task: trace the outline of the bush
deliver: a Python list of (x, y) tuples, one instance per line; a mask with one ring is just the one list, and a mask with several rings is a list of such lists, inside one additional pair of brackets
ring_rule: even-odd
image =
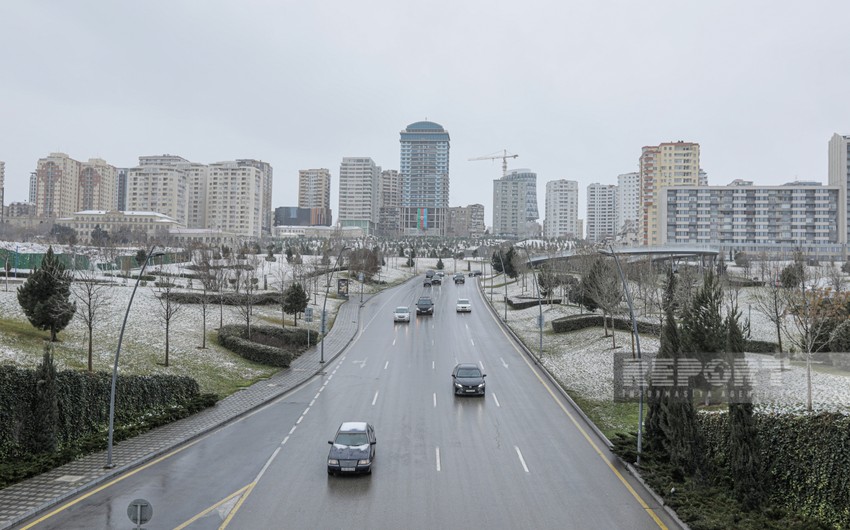
[[(525, 309), (539, 305), (538, 304), (538, 299), (515, 299), (509, 297), (507, 301), (508, 306), (514, 309)], [(543, 305), (554, 304), (561, 304), (561, 298), (554, 298), (550, 301), (551, 300), (545, 298), (541, 301)]]
[[(307, 344), (307, 331), (303, 329), (289, 329), (267, 326), (251, 326), (251, 340), (247, 340), (247, 331), (245, 327), (240, 325), (227, 325), (220, 329), (218, 335), (218, 341), (223, 346), (244, 358), (262, 364), (284, 368), (289, 367), (291, 361), (299, 356)], [(314, 343), (316, 337), (312, 337)]]
[[(245, 294), (241, 293), (209, 293), (205, 295), (198, 293), (173, 292), (169, 295), (174, 302), (187, 304), (198, 303), (205, 297), (208, 304), (221, 304), (231, 306), (240, 306), (245, 305)], [(252, 305), (280, 305), (280, 294), (276, 293), (259, 293), (257, 294), (252, 294)]]
[[(588, 314), (584, 315), (572, 315), (556, 319), (552, 321), (553, 331), (557, 333), (563, 333), (576, 331), (591, 327), (603, 327), (603, 317), (599, 314)], [(638, 332), (647, 334), (656, 335), (660, 335), (660, 326), (657, 324), (637, 320)], [(630, 319), (624, 319), (616, 317), (613, 320), (615, 330), (632, 331), (632, 324)]]
[(833, 352), (829, 353), (829, 359), (833, 366), (841, 370), (850, 371), (850, 352), (843, 352)]

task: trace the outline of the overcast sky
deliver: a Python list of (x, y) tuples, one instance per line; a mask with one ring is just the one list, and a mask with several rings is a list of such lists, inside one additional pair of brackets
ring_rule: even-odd
[(827, 181), (827, 144), (833, 133), (850, 134), (850, 1), (824, 0), (808, 3), (772, 0), (556, 1), (441, 0), (429, 1), (217, 1), (148, 0), (144, 1), (5, 1), (0, 8), (0, 159), (6, 162), (6, 203), (27, 200), (29, 175), (40, 158), (59, 150), (80, 161), (97, 156), (118, 167), (136, 166), (139, 156), (171, 153), (201, 164), (246, 157), (268, 161), (274, 168), (273, 206), (296, 205), (298, 169), (327, 167), (332, 173), (332, 207), (336, 221), (339, 166), (345, 156), (369, 156), (385, 169), (399, 168), (399, 132), (411, 123), (426, 119), (442, 124), (451, 135), (451, 206), (484, 203), (487, 226), (492, 222), (493, 180), (501, 177), (501, 161), (467, 161), (506, 150), (519, 155), (508, 168), (528, 168), (538, 174), (538, 207), (543, 221), (545, 182), (562, 178), (579, 181), (581, 218), (585, 217), (586, 186), (591, 183), (616, 183), (616, 175), (637, 170), (641, 147), (679, 139), (701, 144), (701, 164), (713, 186), (739, 178), (767, 186), (797, 179)]

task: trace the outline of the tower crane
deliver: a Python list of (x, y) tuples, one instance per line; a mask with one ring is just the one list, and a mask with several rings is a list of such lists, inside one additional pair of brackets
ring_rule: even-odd
[(502, 159), (502, 163), (503, 177), (507, 175), (507, 158), (516, 158), (520, 155), (514, 154), (508, 154), (507, 150), (503, 150), (503, 155), (487, 156), (477, 157), (468, 159), (469, 161), (488, 160)]

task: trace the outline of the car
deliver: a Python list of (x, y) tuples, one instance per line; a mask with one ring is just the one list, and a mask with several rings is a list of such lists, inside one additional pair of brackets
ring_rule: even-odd
[(453, 391), (455, 395), (485, 395), (485, 380), (486, 374), (483, 374), (481, 370), (477, 364), (469, 363), (459, 363), (454, 368), (452, 374), (452, 381)]
[(394, 312), (393, 317), (394, 322), (410, 322), (410, 309), (405, 306), (400, 306), (395, 308)]
[(423, 286), (426, 287), (431, 287), (432, 285), (432, 279), (430, 278), (426, 278), (423, 283)]
[(456, 304), (456, 312), (460, 313), (461, 312), (471, 312), (471, 305), (469, 299), (459, 298)]
[(430, 270), (426, 270), (425, 274), (426, 278), (432, 278), (435, 276), (435, 272), (436, 271), (428, 269)]
[(327, 442), (332, 446), (328, 454), (327, 469), (329, 475), (349, 473), (354, 474), (371, 474), (376, 451), (376, 438), (373, 426), (365, 422), (345, 422), (340, 425), (333, 440)]
[(477, 271), (470, 271), (468, 275), (469, 277), (480, 276), (482, 275), (482, 272), (479, 270), (475, 270)]
[(457, 284), (461, 284), (465, 283), (465, 278), (463, 274), (461, 273), (456, 273), (453, 278), (456, 285)]
[(416, 314), (419, 315), (427, 314), (429, 315), (433, 315), (434, 309), (434, 305), (432, 299), (429, 297), (424, 296), (419, 298), (416, 304)]
[(445, 272), (443, 271), (438, 271), (434, 274), (438, 277), (443, 278), (445, 277)]
[(432, 285), (440, 285), (442, 284), (442, 280), (440, 276), (436, 276), (436, 274), (431, 280)]

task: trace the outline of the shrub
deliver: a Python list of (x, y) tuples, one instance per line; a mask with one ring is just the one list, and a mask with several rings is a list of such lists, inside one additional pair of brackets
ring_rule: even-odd
[(262, 364), (284, 368), (288, 367), (293, 359), (300, 355), (307, 343), (307, 330), (287, 328), (287, 329), (269, 326), (251, 326), (251, 340), (247, 340), (247, 331), (245, 327), (240, 325), (227, 325), (220, 329), (218, 335), (218, 341), (223, 346), (244, 358)]

